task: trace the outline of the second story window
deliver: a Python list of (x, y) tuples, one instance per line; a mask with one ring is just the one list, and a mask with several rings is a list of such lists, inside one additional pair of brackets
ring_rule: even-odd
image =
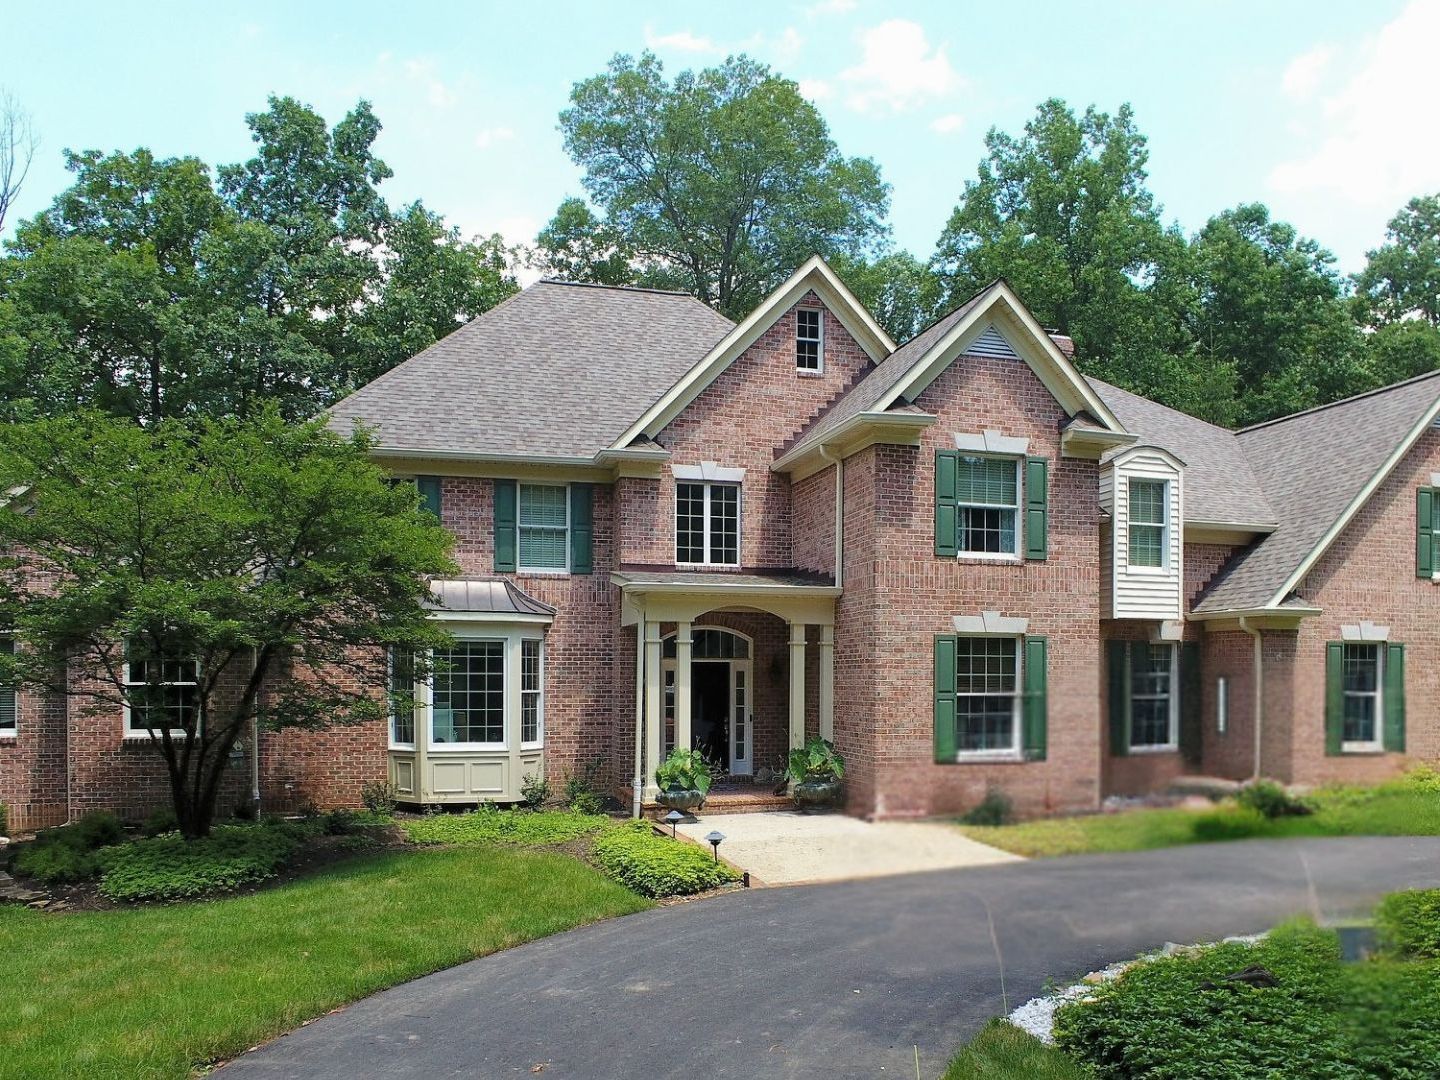
[(726, 483), (678, 482), (676, 497), (676, 562), (680, 564), (734, 566), (739, 565), (739, 485)]
[(568, 569), (568, 509), (567, 488), (562, 485), (520, 484), (518, 495), (518, 566), (521, 571), (541, 570), (564, 571)]
[(817, 372), (823, 371), (823, 336), (822, 311), (814, 309), (798, 309), (796, 313), (796, 366), (798, 371)]
[(1160, 568), (1165, 565), (1166, 531), (1167, 524), (1166, 503), (1166, 481), (1131, 479), (1128, 484), (1129, 532), (1128, 550), (1130, 565), (1136, 567)]
[(959, 553), (1015, 555), (1017, 551), (1018, 481), (1019, 462), (1015, 459), (963, 456), (958, 459), (956, 489), (957, 525), (957, 549)]

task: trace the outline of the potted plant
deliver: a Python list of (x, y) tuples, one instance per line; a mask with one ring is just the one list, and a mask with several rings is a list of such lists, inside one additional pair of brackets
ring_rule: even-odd
[(804, 746), (790, 751), (788, 762), (787, 775), (793, 784), (792, 795), (799, 810), (808, 812), (835, 807), (840, 802), (844, 772), (844, 759), (831, 742), (817, 736), (809, 739)]
[(703, 805), (706, 796), (712, 785), (712, 775), (709, 765), (700, 751), (675, 748), (656, 770), (655, 777), (658, 788), (657, 801), (660, 805), (686, 813)]

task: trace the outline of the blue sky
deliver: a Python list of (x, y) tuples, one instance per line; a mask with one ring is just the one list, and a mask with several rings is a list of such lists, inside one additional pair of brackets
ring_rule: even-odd
[(1343, 270), (1357, 269), (1396, 209), (1411, 195), (1440, 191), (1440, 141), (1434, 138), (1433, 103), (1440, 95), (1440, 0), (1186, 2), (883, 3), (878, 0), (812, 0), (717, 3), (273, 3), (29, 3), (5, 0), (6, 58), (0, 81), (31, 113), (44, 144), (15, 216), (39, 211), (66, 184), (61, 149), (149, 147), (160, 155), (195, 154), (212, 163), (243, 159), (250, 152), (243, 114), (263, 108), (268, 92), (294, 94), (334, 122), (361, 96), (371, 100), (385, 128), (376, 147), (396, 172), (384, 188), (393, 206), (417, 196), (468, 232), (502, 231), (511, 241), (529, 241), (565, 195), (580, 193), (579, 173), (565, 155), (555, 123), (573, 82), (602, 70), (613, 53), (654, 49), (672, 72), (744, 50), (798, 81), (824, 114), (843, 153), (875, 157), (892, 187), (895, 243), (926, 257), (981, 155), (988, 127), (1017, 131), (1045, 96), (1111, 109), (1128, 100), (1151, 144), (1151, 184), (1169, 219), (1192, 231), (1220, 209), (1257, 199), (1336, 252)]

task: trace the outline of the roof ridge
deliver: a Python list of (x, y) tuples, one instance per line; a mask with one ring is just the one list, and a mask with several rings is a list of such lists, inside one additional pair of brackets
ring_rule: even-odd
[[(569, 281), (557, 278), (540, 278), (533, 284), (538, 285), (543, 284), (582, 288), (604, 289), (614, 291), (648, 293), (685, 297), (700, 302), (692, 293), (682, 290), (670, 290), (644, 286), (605, 284), (607, 283)], [(708, 310), (715, 310), (702, 303)]]
[(1237, 435), (1286, 422), (1295, 419), (1392, 391), (1440, 376), (1440, 368), (1401, 381), (1389, 384), (1293, 413), (1232, 430)]

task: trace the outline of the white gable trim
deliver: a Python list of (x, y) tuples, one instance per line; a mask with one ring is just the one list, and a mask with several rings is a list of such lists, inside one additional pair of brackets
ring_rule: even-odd
[(742, 321), (617, 439), (612, 448), (623, 448), (642, 434), (653, 436), (666, 426), (782, 315), (810, 291), (814, 291), (829, 312), (835, 316), (874, 362), (878, 362), (896, 349), (896, 344), (820, 256), (813, 256)]
[(1125, 433), (1123, 425), (1029, 312), (1007, 284), (1001, 281), (990, 287), (988, 297), (981, 301), (926, 353), (917, 359), (905, 376), (874, 407), (877, 412), (890, 408), (898, 401), (914, 402), (916, 397), (999, 318), (1014, 330), (1006, 339), (1068, 413), (1088, 412), (1114, 433)]
[(1420, 437), (1440, 416), (1440, 395), (1435, 401), (1332, 525), (1271, 598), (1266, 607), (1276, 608), (1292, 593), (1360, 510), (1413, 447)]

